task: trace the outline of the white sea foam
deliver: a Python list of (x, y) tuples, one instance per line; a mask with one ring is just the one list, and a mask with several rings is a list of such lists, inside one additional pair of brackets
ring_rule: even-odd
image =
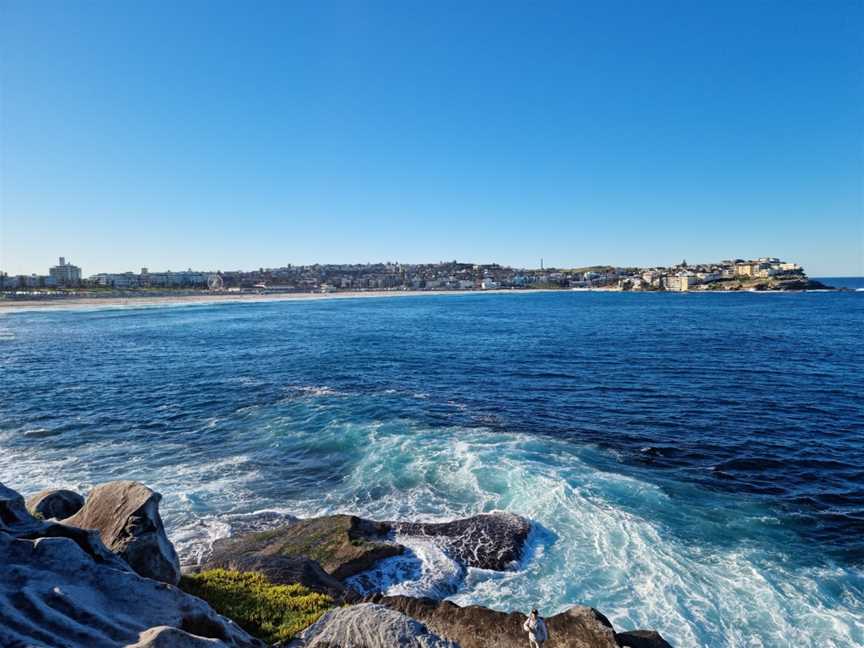
[(293, 388), (293, 391), (304, 396), (323, 396), (338, 395), (339, 392), (331, 387), (324, 385), (318, 386), (314, 385), (304, 386)]
[[(724, 516), (669, 497), (660, 488), (622, 475), (598, 471), (578, 458), (572, 445), (520, 435), (497, 434), (487, 430), (429, 430), (380, 426), (365, 429), (353, 469), (338, 486), (317, 500), (303, 503), (307, 515), (345, 510), (380, 519), (449, 519), (495, 509), (511, 510), (538, 522), (527, 559), (516, 571), (496, 572), (469, 569), (465, 574), (456, 574), (431, 546), (413, 546), (409, 558), (421, 564), (393, 561), (380, 568), (366, 585), (394, 593), (432, 593), (460, 586), (451, 599), (462, 604), (481, 604), (504, 610), (540, 607), (549, 615), (577, 602), (601, 608), (619, 628), (655, 627), (678, 646), (850, 646), (864, 643), (861, 591), (850, 585), (840, 598), (835, 591), (846, 583), (862, 583), (862, 575), (839, 567), (824, 569), (796, 566), (793, 558), (772, 547), (724, 541), (724, 524), (746, 517), (746, 524), (759, 525), (763, 512), (751, 515), (743, 509)], [(689, 528), (700, 528), (701, 539), (688, 541)], [(716, 543), (704, 545), (702, 539), (716, 532)]]
[(457, 562), (448, 556), (433, 539), (397, 535), (395, 541), (407, 548), (404, 554), (380, 561), (374, 568), (349, 579), (349, 584), (363, 594), (378, 592), (391, 595), (425, 596), (435, 598), (445, 598), (456, 593), (465, 577), (465, 569)]

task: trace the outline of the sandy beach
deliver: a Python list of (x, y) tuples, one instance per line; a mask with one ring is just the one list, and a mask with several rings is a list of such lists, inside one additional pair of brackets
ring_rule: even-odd
[(457, 291), (437, 290), (419, 291), (411, 290), (387, 291), (383, 290), (371, 291), (349, 291), (325, 293), (272, 293), (268, 294), (248, 293), (210, 293), (171, 295), (109, 296), (104, 297), (86, 296), (78, 296), (38, 299), (0, 299), (0, 312), (49, 309), (134, 308), (166, 306), (197, 305), (229, 303), (247, 303), (306, 300), (323, 300), (369, 298), (456, 295), (499, 294), (529, 294), (543, 292), (569, 292), (571, 289), (534, 289), (528, 290), (497, 289), (493, 290), (461, 290)]

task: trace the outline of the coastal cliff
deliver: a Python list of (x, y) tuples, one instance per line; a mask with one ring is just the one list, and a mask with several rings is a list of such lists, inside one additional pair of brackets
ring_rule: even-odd
[[(291, 521), (275, 528), (245, 533), (216, 542), (210, 555), (200, 565), (184, 567), (182, 579), (178, 557), (166, 535), (157, 509), (161, 496), (140, 483), (121, 481), (96, 486), (86, 498), (66, 490), (41, 492), (28, 499), (0, 484), (0, 552), (5, 558), (0, 569), (0, 644), (12, 646), (104, 647), (123, 646), (171, 648), (204, 646), (261, 647), (268, 645), (296, 648), (329, 647), (507, 648), (525, 645), (524, 615), (473, 606), (462, 607), (448, 601), (356, 591), (352, 584), (379, 564), (409, 552), (405, 538), (421, 538), (436, 544), (464, 569), (475, 568), (502, 571), (519, 567), (532, 526), (530, 520), (508, 513), (490, 513), (444, 523), (373, 521), (345, 514)], [(592, 608), (576, 605), (547, 619), (550, 635), (546, 648), (662, 648), (670, 645), (653, 631), (617, 632), (607, 618)]]

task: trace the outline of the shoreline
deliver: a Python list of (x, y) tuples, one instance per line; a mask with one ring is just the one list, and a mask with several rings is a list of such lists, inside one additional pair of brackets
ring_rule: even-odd
[(58, 310), (142, 308), (223, 304), (232, 303), (262, 303), (292, 301), (374, 298), (498, 294), (579, 293), (666, 294), (738, 294), (742, 293), (773, 294), (811, 292), (839, 292), (844, 290), (835, 288), (788, 290), (703, 290), (681, 291), (629, 291), (614, 287), (594, 287), (590, 288), (554, 288), (467, 290), (388, 290), (346, 291), (323, 293), (208, 293), (142, 295), (80, 296), (49, 297), (42, 299), (0, 299), (0, 314), (6, 313), (51, 310)]
[[(529, 289), (458, 290), (350, 291), (323, 293), (273, 293), (269, 294), (249, 293), (209, 293), (174, 295), (146, 295), (97, 297), (93, 296), (75, 296), (40, 299), (0, 299), (0, 312), (10, 312), (44, 310), (67, 310), (91, 308), (133, 308), (166, 306), (205, 305), (231, 303), (260, 303), (288, 301), (427, 296), (497, 294), (530, 294), (554, 292), (572, 292), (568, 287), (561, 289)], [(590, 290), (598, 292), (619, 292), (616, 290), (598, 288)]]

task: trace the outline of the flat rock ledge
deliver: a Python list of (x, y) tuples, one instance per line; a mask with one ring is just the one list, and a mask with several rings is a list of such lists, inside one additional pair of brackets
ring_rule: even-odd
[[(392, 609), (421, 622), (431, 631), (440, 636), (456, 643), (462, 648), (526, 648), (528, 635), (521, 628), (527, 616), (519, 612), (505, 613), (478, 606), (460, 606), (448, 601), (400, 596), (385, 596), (375, 595), (365, 600)], [(574, 606), (568, 610), (545, 619), (549, 632), (549, 640), (544, 644), (545, 648), (672, 648), (658, 633), (651, 631), (616, 633), (608, 619), (595, 609), (583, 606)]]
[(398, 541), (399, 536), (420, 536), (431, 539), (463, 566), (497, 570), (508, 569), (521, 559), (531, 526), (529, 521), (517, 515), (499, 512), (441, 523), (373, 521), (350, 515), (334, 515), (295, 521), (277, 528), (216, 540), (211, 554), (201, 565), (185, 570), (198, 571), (220, 567), (249, 571), (262, 571), (275, 583), (298, 582), (314, 590), (326, 593), (343, 600), (353, 600), (357, 595), (342, 584), (344, 580), (374, 567), (380, 560), (402, 554), (406, 550)]
[(340, 581), (370, 568), (379, 560), (401, 554), (405, 548), (389, 539), (390, 529), (386, 524), (374, 522), (350, 515), (334, 515), (300, 520), (275, 529), (245, 534), (218, 540), (214, 544), (211, 556), (201, 565), (200, 570), (230, 565), (242, 570), (252, 566), (259, 571), (271, 572), (281, 582), (285, 582), (278, 575), (287, 558), (313, 560), (331, 578)]

